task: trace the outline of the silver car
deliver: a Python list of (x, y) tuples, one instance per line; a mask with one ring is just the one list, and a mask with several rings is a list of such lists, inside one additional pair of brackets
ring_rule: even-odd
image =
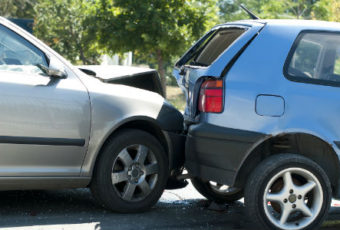
[(340, 23), (296, 20), (244, 20), (216, 26), (198, 41), (177, 63), (174, 73), (179, 84), (187, 95), (187, 105), (185, 113), (185, 120), (188, 130), (185, 165), (192, 177), (195, 187), (207, 198), (221, 202), (235, 201), (244, 196), (246, 206), (252, 220), (259, 225), (258, 229), (313, 229), (318, 227), (328, 212), (332, 198), (340, 198), (340, 60)]
[(174, 174), (182, 165), (184, 157), (182, 153), (183, 139), (182, 133), (183, 125), (182, 114), (173, 107), (160, 95), (156, 93), (123, 85), (106, 83), (84, 73), (70, 64), (59, 55), (33, 36), (5, 19), (0, 17), (0, 186), (0, 190), (37, 189), (52, 189), (89, 187), (100, 204), (115, 211), (124, 212), (132, 212), (143, 211), (155, 203), (161, 195), (168, 181), (168, 176)]

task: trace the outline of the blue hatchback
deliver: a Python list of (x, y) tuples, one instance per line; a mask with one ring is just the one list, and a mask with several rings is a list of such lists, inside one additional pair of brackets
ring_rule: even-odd
[(332, 197), (340, 198), (340, 70), (340, 23), (294, 20), (244, 20), (216, 26), (199, 40), (176, 64), (174, 74), (178, 83), (187, 95), (187, 105), (185, 111), (185, 121), (188, 133), (186, 144), (186, 167), (193, 178), (193, 184), (207, 198), (221, 202), (234, 201), (244, 196), (247, 210), (258, 225), (268, 229), (313, 229), (320, 225), (328, 212)]

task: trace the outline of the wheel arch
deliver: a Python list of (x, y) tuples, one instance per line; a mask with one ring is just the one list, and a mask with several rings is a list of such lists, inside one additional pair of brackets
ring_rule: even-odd
[[(161, 125), (158, 125), (157, 121), (149, 117), (143, 116), (134, 116), (136, 117), (131, 117), (126, 119), (122, 121), (113, 128), (107, 135), (105, 139), (100, 146), (94, 161), (93, 161), (91, 169), (91, 175), (92, 175), (103, 150), (107, 144), (109, 140), (119, 133), (121, 130), (128, 129), (136, 129), (144, 131), (149, 133), (155, 137), (161, 144), (163, 146), (168, 158), (172, 158), (171, 157), (171, 145), (169, 144), (169, 140), (167, 136), (162, 130), (160, 126)], [(169, 160), (170, 163), (170, 159)]]
[(332, 189), (338, 194), (340, 169), (339, 159), (332, 145), (321, 138), (311, 134), (298, 132), (292, 133), (283, 133), (273, 136), (269, 136), (264, 139), (249, 151), (239, 168), (238, 168), (234, 182), (235, 187), (243, 187), (249, 175), (256, 167), (262, 161), (272, 155), (283, 153), (293, 153), (300, 154), (311, 159), (323, 168), (329, 178), (332, 185)]

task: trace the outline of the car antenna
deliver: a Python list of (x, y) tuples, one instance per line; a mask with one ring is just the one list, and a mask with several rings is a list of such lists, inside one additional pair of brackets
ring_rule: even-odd
[(240, 6), (251, 18), (252, 19), (256, 20), (261, 19), (257, 16), (243, 5), (244, 4), (240, 4)]

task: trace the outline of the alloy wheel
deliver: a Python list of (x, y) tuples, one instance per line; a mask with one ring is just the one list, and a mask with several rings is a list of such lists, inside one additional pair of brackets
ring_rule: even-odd
[(115, 190), (118, 194), (120, 198), (126, 201), (138, 201), (142, 200), (149, 195), (154, 188), (156, 184), (158, 179), (159, 167), (158, 163), (154, 154), (149, 148), (143, 145), (132, 145), (123, 149), (118, 155), (113, 164), (111, 178), (112, 184)]
[[(277, 227), (281, 229), (301, 229), (311, 224), (316, 219), (322, 208), (323, 200), (323, 192), (322, 187), (317, 177), (307, 170), (300, 168), (289, 168), (281, 171), (271, 178), (266, 187), (263, 198), (263, 202), (265, 213), (269, 221)], [(282, 186), (276, 186), (279, 182)]]

